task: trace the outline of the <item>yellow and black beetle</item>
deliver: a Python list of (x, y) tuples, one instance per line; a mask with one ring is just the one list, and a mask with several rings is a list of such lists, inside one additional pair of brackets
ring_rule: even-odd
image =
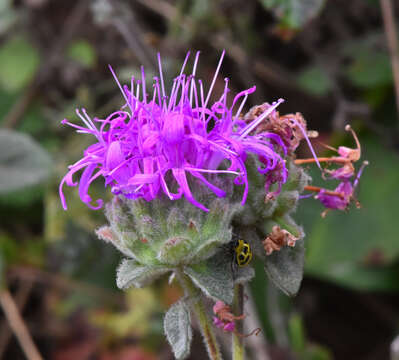
[(236, 264), (240, 267), (241, 267), (245, 266), (249, 264), (252, 258), (252, 251), (250, 246), (249, 243), (242, 239), (238, 239), (235, 243), (234, 250), (234, 256)]

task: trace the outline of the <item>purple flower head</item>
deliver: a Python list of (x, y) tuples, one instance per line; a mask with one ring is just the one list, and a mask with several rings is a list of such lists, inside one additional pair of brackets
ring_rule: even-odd
[[(120, 84), (112, 68), (110, 68), (126, 102), (122, 109), (110, 114), (106, 119), (90, 118), (84, 109), (76, 112), (86, 127), (76, 125), (65, 120), (61, 122), (76, 128), (77, 132), (94, 135), (96, 142), (85, 150), (82, 159), (70, 166), (68, 172), (61, 182), (59, 189), (63, 208), (67, 208), (62, 189), (65, 183), (69, 186), (79, 186), (79, 193), (81, 200), (94, 210), (100, 208), (104, 202), (100, 199), (93, 203), (88, 191), (92, 181), (102, 176), (105, 180), (105, 185), (110, 186), (113, 194), (122, 195), (130, 199), (142, 198), (149, 201), (164, 194), (172, 201), (184, 196), (190, 203), (205, 211), (209, 210), (196, 200), (189, 186), (194, 179), (207, 187), (219, 197), (227, 195), (224, 190), (214, 185), (212, 181), (213, 177), (223, 175), (234, 176), (234, 184), (244, 186), (242, 204), (245, 203), (249, 187), (245, 162), (248, 153), (254, 153), (262, 159), (263, 166), (258, 170), (264, 174), (273, 173), (272, 181), (278, 182), (280, 187), (286, 180), (286, 169), (280, 153), (286, 153), (286, 148), (278, 135), (266, 131), (255, 134), (254, 129), (268, 116), (272, 113), (283, 100), (279, 99), (249, 123), (242, 120), (240, 115), (249, 94), (255, 92), (255, 86), (237, 94), (230, 105), (228, 104), (229, 80), (224, 78), (225, 87), (218, 101), (210, 105), (211, 96), (224, 56), (223, 52), (208, 91), (205, 93), (203, 82), (195, 77), (199, 56), (197, 51), (192, 70), (187, 76), (184, 72), (190, 53), (187, 54), (179, 75), (174, 79), (170, 93), (166, 93), (160, 56), (158, 53), (159, 77), (154, 77), (151, 97), (148, 93), (145, 71), (141, 68), (141, 79), (132, 78), (129, 86)], [(73, 182), (73, 174), (83, 170), (78, 182)]]

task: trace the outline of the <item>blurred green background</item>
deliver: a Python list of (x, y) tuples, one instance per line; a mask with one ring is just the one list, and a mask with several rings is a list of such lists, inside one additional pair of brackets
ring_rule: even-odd
[[(80, 200), (75, 189), (66, 189), (69, 210), (64, 213), (59, 200), (58, 185), (68, 166), (78, 160), (91, 139), (61, 125), (63, 118), (76, 122), (75, 107), (82, 107), (100, 117), (121, 107), (122, 98), (106, 65), (112, 64), (122, 81), (128, 81), (142, 63), (150, 77), (157, 72), (156, 52), (162, 53), (165, 74), (170, 80), (180, 67), (187, 50), (202, 50), (197, 76), (210, 80), (223, 48), (227, 53), (215, 94), (224, 86), (223, 77), (229, 77), (234, 92), (257, 85), (257, 91), (249, 100), (251, 106), (283, 97), (287, 101), (279, 108), (281, 113), (302, 112), (310, 129), (317, 130), (323, 143), (354, 145), (343, 129), (348, 122), (356, 130), (362, 142), (362, 157), (370, 162), (361, 180), (357, 196), (363, 207), (346, 212), (331, 212), (323, 220), (321, 204), (311, 198), (301, 200), (296, 216), (306, 231), (306, 255), (305, 278), (299, 294), (295, 299), (286, 298), (268, 283), (260, 264), (248, 295), (246, 311), (263, 330), (259, 337), (248, 338), (249, 359), (367, 359), (390, 359), (390, 344), (399, 332), (399, 240), (398, 236), (399, 196), (399, 117), (395, 102), (395, 87), (381, 7), (392, 4), (391, 15), (399, 20), (399, 2), (382, 0), (200, 0), (74, 0), (0, 0), (0, 266), (3, 285), (10, 291), (43, 357), (56, 360), (81, 359), (173, 359), (172, 354), (163, 337), (162, 322), (163, 311), (181, 295), (181, 289), (161, 281), (151, 288), (121, 292), (115, 286), (115, 270), (122, 257), (113, 247), (96, 239), (93, 230), (105, 222), (103, 212), (89, 210)], [(0, 319), (0, 359), (25, 359), (3, 315)], [(200, 337), (196, 333), (191, 359), (205, 359)], [(320, 175), (315, 168), (309, 167), (317, 185)], [(107, 197), (101, 183), (93, 191)], [(308, 156), (305, 145), (298, 156)], [(324, 151), (316, 141), (315, 145), (320, 155)]]

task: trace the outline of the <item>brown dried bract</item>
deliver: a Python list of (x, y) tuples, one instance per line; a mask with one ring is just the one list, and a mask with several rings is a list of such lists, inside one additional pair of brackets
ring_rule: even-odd
[(293, 235), (285, 229), (281, 229), (278, 225), (272, 227), (272, 231), (267, 238), (262, 241), (266, 254), (267, 255), (273, 254), (273, 251), (279, 251), (283, 246), (287, 246), (294, 247), (296, 242), (299, 238)]
[[(307, 124), (303, 116), (299, 113), (280, 116), (278, 111), (273, 111), (257, 128), (255, 133), (268, 132), (272, 132), (280, 136), (287, 148), (288, 152), (293, 152), (298, 146), (301, 140), (304, 139), (304, 135), (303, 130), (306, 133)], [(267, 103), (256, 106), (250, 109), (250, 111), (245, 115), (244, 120), (251, 121), (266, 111), (271, 106)], [(303, 132), (300, 128), (302, 126)]]

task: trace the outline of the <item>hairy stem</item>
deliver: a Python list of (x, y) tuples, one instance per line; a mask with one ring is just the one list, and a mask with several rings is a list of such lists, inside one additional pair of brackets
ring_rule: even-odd
[[(245, 355), (244, 341), (243, 337), (238, 335), (243, 333), (243, 321), (238, 321), (234, 323), (236, 327), (234, 332), (232, 334), (232, 348), (233, 360), (243, 360)], [(233, 310), (235, 316), (239, 316), (243, 314), (243, 302), (244, 292), (242, 283), (235, 285), (234, 294)]]
[(203, 303), (202, 298), (200, 291), (196, 288), (192, 282), (189, 277), (180, 272), (178, 275), (182, 286), (189, 297), (190, 297), (192, 310), (196, 317), (200, 326), (200, 329), (203, 336), (203, 340), (206, 346), (210, 360), (222, 360), (220, 348), (217, 342), (216, 337), (213, 331), (213, 325), (208, 317)]

